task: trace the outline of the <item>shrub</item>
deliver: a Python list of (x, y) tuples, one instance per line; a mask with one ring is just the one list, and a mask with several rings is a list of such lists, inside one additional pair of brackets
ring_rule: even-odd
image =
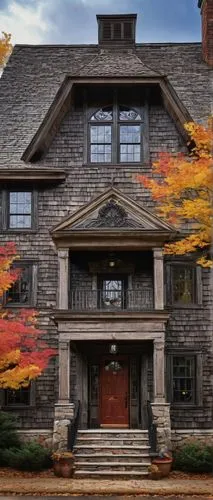
[(15, 427), (16, 425), (16, 418), (13, 416), (9, 414), (2, 412), (0, 412), (0, 466), (4, 466), (5, 465), (4, 454), (3, 450), (7, 448), (16, 447), (22, 446), (21, 445), (21, 443)]
[(187, 472), (201, 473), (202, 472), (211, 472), (213, 469), (213, 446), (202, 444), (199, 442), (194, 441), (183, 445), (180, 449), (175, 452), (174, 457), (175, 461), (174, 462), (174, 469), (181, 470)]
[(3, 458), (7, 465), (8, 466), (16, 469), (28, 471), (39, 471), (43, 469), (51, 467), (52, 463), (51, 458), (51, 451), (48, 449), (43, 447), (36, 442), (28, 442), (30, 443), (25, 443), (18, 448), (11, 448), (3, 451)]

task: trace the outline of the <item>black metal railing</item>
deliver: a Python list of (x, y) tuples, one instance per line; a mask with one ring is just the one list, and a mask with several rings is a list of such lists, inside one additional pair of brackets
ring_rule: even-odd
[(92, 311), (96, 310), (109, 311), (115, 311), (128, 310), (132, 311), (151, 310), (153, 309), (153, 289), (149, 288), (145, 288), (137, 290), (128, 289), (126, 290), (99, 290), (101, 289), (93, 290), (79, 289), (71, 290), (69, 296), (69, 306), (71, 310), (78, 311)]
[(150, 401), (147, 401), (147, 410), (148, 424), (148, 428), (149, 440), (150, 450), (152, 454), (156, 454), (157, 452), (157, 427), (155, 423), (154, 422), (152, 409)]
[(78, 429), (79, 427), (80, 416), (81, 408), (81, 403), (79, 399), (78, 401), (75, 410), (74, 418), (72, 422), (68, 425), (68, 447), (67, 445), (68, 450), (73, 451), (76, 441)]

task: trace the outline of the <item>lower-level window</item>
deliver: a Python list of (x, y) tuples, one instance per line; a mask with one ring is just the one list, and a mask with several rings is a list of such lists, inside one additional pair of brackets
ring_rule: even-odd
[(173, 359), (173, 402), (178, 403), (195, 403), (196, 383), (196, 363), (195, 356), (174, 356)]
[(198, 352), (190, 352), (175, 352), (169, 355), (168, 361), (170, 368), (167, 381), (169, 399), (171, 403), (178, 405), (202, 405), (202, 354)]
[(5, 406), (29, 406), (31, 402), (30, 399), (31, 389), (30, 391), (30, 386), (28, 387), (21, 388), (17, 390), (7, 389), (5, 391)]

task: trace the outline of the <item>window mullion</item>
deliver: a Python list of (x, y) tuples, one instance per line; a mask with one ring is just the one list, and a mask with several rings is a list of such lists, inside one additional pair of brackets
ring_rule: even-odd
[(117, 164), (118, 162), (118, 153), (119, 155), (118, 148), (118, 142), (119, 132), (118, 127), (119, 129), (118, 118), (118, 112), (117, 93), (117, 89), (115, 89), (114, 93), (113, 112), (113, 121), (112, 140), (112, 163)]

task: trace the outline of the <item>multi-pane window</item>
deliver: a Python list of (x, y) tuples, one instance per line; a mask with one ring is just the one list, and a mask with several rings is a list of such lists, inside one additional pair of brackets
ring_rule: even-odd
[(172, 380), (173, 378), (172, 399), (173, 403), (181, 403), (194, 404), (196, 401), (196, 357), (191, 355), (174, 355), (172, 361)]
[(98, 110), (90, 117), (89, 124), (89, 161), (92, 163), (138, 163), (141, 161), (142, 125), (142, 121), (141, 114), (137, 111), (126, 106), (122, 106), (112, 105)]
[(100, 308), (107, 309), (121, 309), (125, 308), (125, 299), (126, 281), (124, 278), (114, 275), (116, 276), (107, 277), (100, 279), (100, 287), (101, 285), (100, 294)]
[(192, 265), (194, 264), (189, 262), (187, 263), (178, 262), (167, 264), (167, 304), (183, 307), (202, 303), (202, 289), (201, 268), (198, 266)]
[(17, 280), (11, 287), (7, 292), (6, 297), (6, 301), (7, 305), (32, 305), (32, 275), (33, 267), (31, 263), (18, 263), (13, 266), (20, 270), (20, 274)]
[(9, 389), (5, 390), (5, 406), (29, 406), (30, 404), (30, 386), (22, 388), (21, 388), (17, 390), (13, 390)]
[(32, 227), (32, 191), (9, 191), (8, 210), (8, 227), (11, 229), (28, 229)]

